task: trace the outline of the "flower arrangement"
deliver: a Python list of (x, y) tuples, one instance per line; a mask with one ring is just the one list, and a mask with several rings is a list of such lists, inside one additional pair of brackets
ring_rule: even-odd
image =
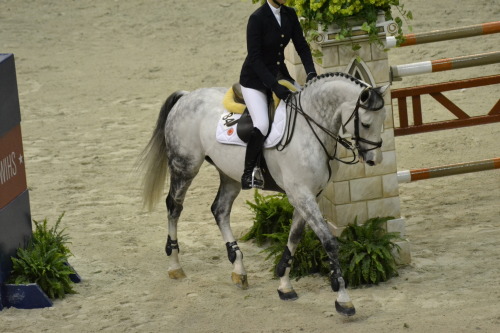
[[(305, 34), (308, 41), (314, 41), (318, 35), (318, 27), (327, 30), (330, 25), (335, 24), (340, 29), (336, 39), (345, 39), (351, 37), (351, 23), (353, 19), (357, 22), (361, 22), (361, 29), (367, 32), (370, 41), (383, 45), (383, 42), (378, 38), (377, 19), (379, 13), (384, 13), (386, 20), (394, 20), (398, 28), (395, 35), (398, 45), (404, 41), (403, 32), (402, 28), (404, 23), (412, 19), (412, 12), (405, 9), (400, 0), (287, 0), (286, 5), (295, 8), (299, 17)], [(399, 15), (393, 15), (392, 9), (396, 9)], [(254, 4), (259, 1), (263, 3), (266, 0), (252, 0)], [(354, 42), (353, 49), (360, 48)], [(408, 24), (410, 31), (412, 27)]]

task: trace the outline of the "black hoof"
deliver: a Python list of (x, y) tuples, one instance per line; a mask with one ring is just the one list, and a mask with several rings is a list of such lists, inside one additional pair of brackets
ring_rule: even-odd
[(337, 301), (335, 301), (335, 307), (338, 313), (345, 316), (351, 316), (355, 315), (356, 312), (354, 307), (352, 303), (351, 302), (345, 303), (340, 303)]
[(278, 293), (281, 300), (288, 301), (292, 301), (298, 299), (298, 295), (297, 294), (294, 290), (287, 292), (283, 292), (279, 290), (278, 289)]

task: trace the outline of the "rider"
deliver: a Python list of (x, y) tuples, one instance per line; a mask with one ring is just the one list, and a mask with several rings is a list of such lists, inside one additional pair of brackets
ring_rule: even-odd
[[(240, 83), (243, 96), (254, 125), (246, 150), (244, 170), (241, 181), (243, 189), (250, 189), (252, 185), (252, 174), (262, 150), (264, 141), (269, 129), (268, 108), (268, 101), (273, 91), (279, 99), (286, 100), (292, 92), (278, 83), (278, 77), (293, 81), (284, 62), (284, 50), (291, 39), (301, 59), (307, 74), (307, 81), (315, 77), (316, 73), (309, 47), (305, 39), (297, 16), (294, 9), (283, 5), (287, 0), (268, 0), (251, 15), (248, 21), (246, 36), (247, 40), (247, 56), (242, 67), (240, 78)], [(254, 179), (254, 187), (259, 187), (263, 185), (262, 180)]]

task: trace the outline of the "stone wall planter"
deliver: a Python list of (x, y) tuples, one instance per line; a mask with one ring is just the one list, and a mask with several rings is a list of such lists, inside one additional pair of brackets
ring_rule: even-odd
[[(367, 32), (362, 30), (361, 27), (363, 23), (363, 19), (353, 18), (352, 19), (348, 19), (349, 25), (352, 29), (352, 37), (344, 40), (337, 40), (341, 28), (336, 24), (331, 24), (326, 31), (322, 29), (324, 28), (320, 26), (318, 30), (319, 35), (316, 39), (316, 43), (323, 44), (332, 42), (339, 43), (350, 43), (365, 39), (367, 38)], [(392, 20), (388, 21), (385, 20), (385, 15), (383, 11), (380, 11), (377, 18), (377, 25), (379, 36), (385, 38), (386, 35), (391, 35), (396, 33), (398, 28), (396, 23)]]

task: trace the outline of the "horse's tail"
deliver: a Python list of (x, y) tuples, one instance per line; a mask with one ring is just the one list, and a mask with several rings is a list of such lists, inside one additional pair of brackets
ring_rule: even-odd
[(164, 130), (166, 121), (171, 110), (176, 103), (187, 92), (181, 91), (176, 91), (167, 98), (160, 111), (154, 131), (149, 142), (141, 154), (139, 161), (139, 166), (145, 173), (142, 181), (143, 197), (143, 207), (147, 207), (150, 212), (157, 203), (163, 192), (164, 183), (168, 173), (168, 167), (167, 150)]

